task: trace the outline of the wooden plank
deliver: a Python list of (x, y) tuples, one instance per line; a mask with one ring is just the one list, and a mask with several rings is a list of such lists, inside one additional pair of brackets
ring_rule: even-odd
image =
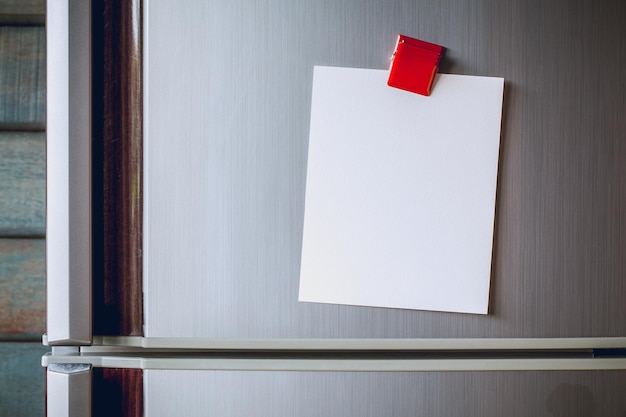
[(94, 50), (94, 114), (101, 114), (102, 118), (96, 117), (93, 122), (94, 140), (94, 206), (103, 208), (102, 212), (94, 213), (94, 308), (94, 334), (121, 335), (143, 335), (142, 273), (143, 176), (142, 167), (142, 62), (141, 21), (132, 17), (141, 14), (141, 0), (126, 1), (108, 0), (93, 6), (102, 9), (94, 10), (93, 15), (102, 17), (93, 23)]
[(45, 241), (41, 239), (0, 239), (0, 338), (17, 340), (24, 339), (40, 340), (41, 336), (45, 331)]
[(0, 132), (0, 237), (16, 236), (41, 237), (45, 234), (45, 183), (46, 179), (45, 154), (45, 134), (32, 132)]
[(0, 24), (29, 24), (44, 25), (46, 8), (45, 0), (0, 0)]
[(4, 130), (5, 126), (15, 126), (43, 129), (45, 118), (45, 33), (44, 27), (0, 26), (0, 129)]
[(38, 343), (18, 343), (2, 342), (0, 346), (0, 415), (16, 417), (33, 417), (45, 415), (44, 368), (41, 367), (41, 356), (50, 349)]
[(45, 14), (35, 14), (24, 13), (20, 14), (0, 14), (0, 25), (22, 25), (45, 26)]
[(46, 5), (45, 0), (0, 0), (0, 14), (10, 15), (31, 14), (35, 15), (37, 14), (41, 15), (45, 15), (45, 11)]
[(45, 25), (45, 15), (46, 9), (45, 0), (0, 0), (0, 24), (39, 25)]

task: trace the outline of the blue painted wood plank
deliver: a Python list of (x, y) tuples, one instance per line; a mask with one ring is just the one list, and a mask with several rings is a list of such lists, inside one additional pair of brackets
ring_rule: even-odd
[(0, 340), (21, 340), (25, 339), (40, 340), (45, 329), (45, 241), (41, 239), (0, 239)]
[(45, 183), (46, 179), (45, 164), (45, 134), (37, 132), (0, 132), (0, 237), (17, 236), (33, 236), (42, 237), (45, 233)]
[(43, 128), (45, 121), (45, 28), (36, 26), (0, 26), (0, 127), (6, 125), (29, 126), (39, 128)]
[(51, 349), (38, 343), (16, 343), (2, 342), (0, 346), (0, 417), (36, 417), (45, 415), (44, 368), (41, 367), (41, 356)]

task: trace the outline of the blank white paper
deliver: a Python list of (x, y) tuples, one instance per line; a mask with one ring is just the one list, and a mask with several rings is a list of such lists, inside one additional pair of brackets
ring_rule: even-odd
[(500, 131), (504, 80), (500, 78), (438, 74), (430, 96), (426, 97), (387, 86), (388, 71), (383, 70), (325, 67), (314, 68), (299, 301), (485, 314), (488, 308)]

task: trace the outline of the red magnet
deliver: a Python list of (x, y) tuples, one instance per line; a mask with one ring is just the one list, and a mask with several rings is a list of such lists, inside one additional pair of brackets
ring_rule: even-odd
[(402, 35), (399, 35), (394, 53), (392, 57), (388, 82), (389, 86), (413, 92), (422, 95), (429, 96), (434, 78), (439, 66), (440, 60), (444, 51), (444, 47)]

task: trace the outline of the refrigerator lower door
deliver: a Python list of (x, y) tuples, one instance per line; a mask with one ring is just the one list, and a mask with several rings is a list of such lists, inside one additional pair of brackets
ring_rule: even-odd
[[(271, 352), (251, 356), (233, 352), (193, 356), (173, 352), (158, 355), (145, 353), (124, 356), (107, 354), (45, 355), (42, 362), (48, 369), (49, 416), (71, 414), (51, 414), (51, 405), (74, 403), (77, 396), (85, 397), (83, 403), (91, 401), (90, 415), (94, 417), (112, 415), (153, 417), (183, 415), (306, 417), (387, 416), (559, 416), (622, 415), (626, 410), (626, 360), (622, 358), (601, 358), (450, 359), (372, 359), (362, 354), (360, 359), (348, 355), (323, 358), (318, 354), (299, 355)], [(79, 387), (58, 371), (59, 361), (67, 363), (85, 361), (95, 367), (91, 374), (76, 374), (87, 378)], [(63, 384), (61, 390), (52, 386), (59, 378)]]
[(626, 410), (624, 391), (626, 371), (511, 371), (425, 372), (322, 372), (254, 371), (147, 370), (145, 374), (145, 417), (185, 415), (304, 417), (427, 416), (561, 416), (622, 415)]

